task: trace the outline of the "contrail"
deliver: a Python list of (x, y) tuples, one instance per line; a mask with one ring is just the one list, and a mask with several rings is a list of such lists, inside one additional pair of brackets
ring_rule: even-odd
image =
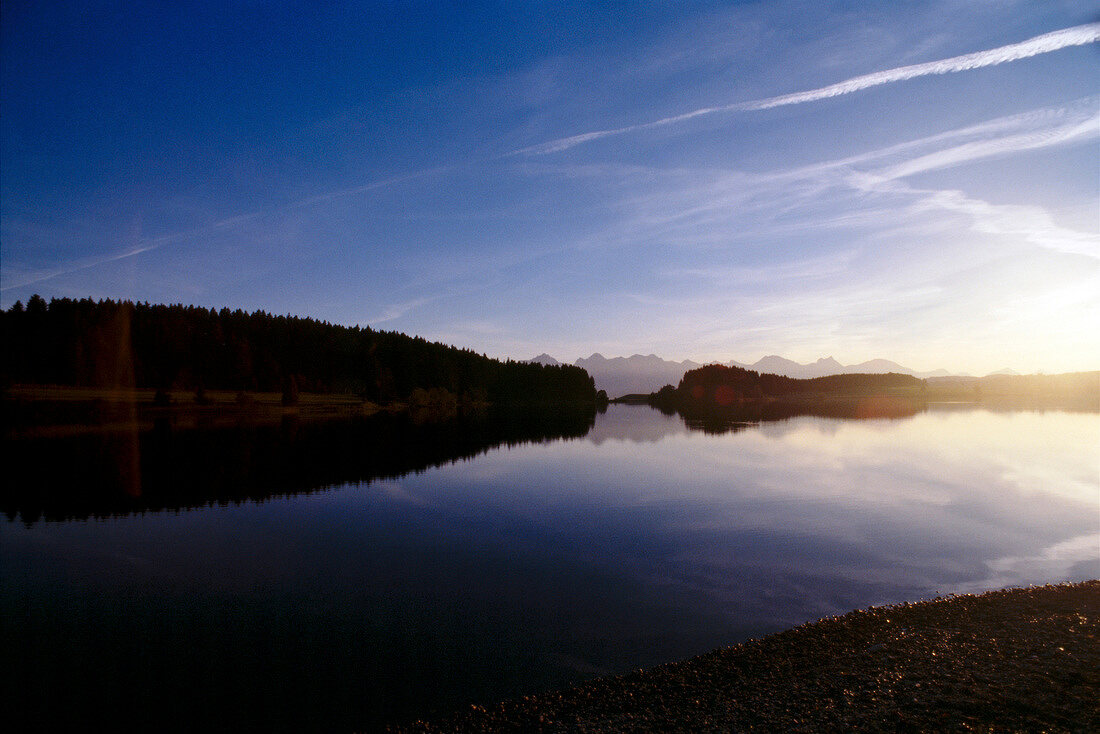
[(1090, 23), (1044, 34), (1022, 42), (936, 61), (894, 68), (856, 77), (817, 89), (721, 106), (704, 108), (650, 122), (612, 129), (594, 131), (558, 139), (517, 150), (514, 154), (544, 154), (562, 151), (592, 140), (679, 123), (693, 118), (722, 112), (751, 111), (804, 103), (840, 96), (872, 87), (924, 76), (945, 74), (997, 65), (1059, 50), (1068, 47), (1086, 45), (1100, 40), (1100, 23)]
[(74, 264), (66, 265), (52, 271), (37, 274), (29, 277), (19, 282), (13, 283), (0, 287), (0, 292), (30, 285), (61, 276), (92, 268), (97, 266), (131, 257), (158, 248), (159, 244), (154, 244), (135, 248), (103, 257), (84, 260)]
[(1071, 120), (1064, 125), (985, 140), (976, 140), (921, 156), (895, 165), (873, 174), (888, 180), (906, 177), (926, 171), (939, 169), (999, 155), (1049, 147), (1100, 136), (1100, 115), (1095, 114), (1083, 119)]
[[(151, 244), (96, 258), (86, 258), (64, 265), (53, 270), (26, 276), (21, 280), (0, 286), (0, 292), (31, 285), (55, 278), (135, 256), (175, 242), (218, 230), (226, 229), (263, 216), (265, 211), (253, 211), (227, 217), (204, 226), (184, 231), (167, 234), (147, 240)], [(381, 188), (454, 168), (454, 166), (439, 166), (389, 178), (358, 186), (316, 195), (290, 202), (285, 208), (299, 208)], [(397, 316), (389, 316), (378, 321), (389, 320)]]
[(744, 103), (736, 107), (747, 110), (759, 110), (829, 98), (892, 82), (907, 80), (922, 76), (944, 74), (986, 67), (1023, 59), (1073, 46), (1085, 45), (1100, 40), (1100, 23), (1092, 23), (1041, 35), (1019, 43), (941, 60), (891, 69), (857, 77), (818, 89)]

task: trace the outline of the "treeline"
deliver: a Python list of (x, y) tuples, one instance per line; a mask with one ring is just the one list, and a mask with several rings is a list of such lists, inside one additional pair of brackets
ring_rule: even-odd
[(714, 364), (687, 371), (676, 388), (668, 384), (650, 397), (650, 403), (658, 407), (674, 410), (723, 408), (738, 405), (744, 402), (769, 398), (789, 398), (823, 396), (848, 397), (894, 394), (914, 394), (924, 389), (923, 381), (913, 376), (895, 373), (879, 374), (840, 374), (808, 379), (800, 379), (767, 373), (763, 374), (739, 367)]
[[(744, 415), (746, 420), (769, 419), (756, 413), (790, 410), (805, 412), (807, 405), (813, 405), (816, 412), (827, 401), (848, 398), (860, 399), (855, 405), (863, 413), (885, 417), (911, 410), (910, 401), (961, 400), (1020, 405), (1028, 404), (1094, 411), (1100, 410), (1100, 371), (1050, 375), (992, 375), (981, 378), (952, 377), (923, 380), (904, 374), (840, 374), (808, 379), (800, 379), (754, 371), (738, 367), (714, 364), (688, 371), (676, 387), (668, 385), (644, 398), (645, 402), (667, 413), (679, 413), (686, 418), (729, 418)], [(830, 404), (827, 410), (844, 410)]]
[(927, 382), (929, 393), (937, 397), (963, 399), (987, 399), (1011, 398), (1037, 400), (1060, 399), (1073, 399), (1080, 403), (1100, 407), (1100, 371), (1071, 373), (1016, 375), (996, 374), (978, 378), (972, 377), (951, 377), (929, 378)]
[(171, 389), (351, 393), (379, 403), (408, 399), (416, 388), (444, 390), (463, 401), (520, 404), (595, 401), (594, 380), (581, 368), (568, 365), (553, 366), (497, 360), (473, 352), (398, 333), (336, 325), (312, 319), (236, 310), (85, 299), (52, 299), (49, 303), (35, 294), (25, 306), (18, 302), (0, 314), (0, 326), (4, 347), (0, 365), (0, 381), (18, 383)]

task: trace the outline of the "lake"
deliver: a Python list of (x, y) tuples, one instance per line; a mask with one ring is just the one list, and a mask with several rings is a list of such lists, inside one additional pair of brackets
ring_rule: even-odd
[(0, 538), (0, 615), (4, 669), (16, 673), (7, 707), (46, 727), (84, 729), (95, 719), (121, 729), (363, 730), (679, 659), (855, 608), (994, 588), (1100, 578), (1100, 413), (996, 409), (935, 403), (904, 417), (863, 419), (811, 416), (699, 426), (643, 406), (614, 405), (600, 416), (492, 416), (433, 425), (393, 416), (355, 421), (182, 429), (159, 423), (152, 430), (8, 440)]

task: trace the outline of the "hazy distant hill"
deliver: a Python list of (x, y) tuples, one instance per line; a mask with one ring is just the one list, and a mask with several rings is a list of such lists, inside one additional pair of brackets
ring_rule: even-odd
[(536, 363), (548, 366), (560, 366), (562, 363), (546, 353), (543, 353), (527, 361), (531, 363)]
[[(685, 372), (703, 365), (687, 359), (681, 362), (664, 360), (652, 354), (610, 358), (597, 353), (587, 358), (579, 358), (574, 364), (585, 369), (595, 380), (598, 389), (604, 389), (611, 398), (634, 393), (648, 394), (667, 384), (677, 385)], [(830, 356), (805, 365), (776, 355), (769, 355), (752, 364), (729, 361), (724, 366), (740, 367), (764, 374), (773, 374), (800, 379), (810, 379), (838, 374), (873, 374), (896, 373), (922, 378), (947, 376), (952, 373), (942, 369), (929, 372), (919, 372), (889, 360), (877, 359), (853, 365), (843, 365)], [(562, 364), (548, 354), (542, 354), (528, 361), (551, 365)]]
[(663, 360), (655, 355), (634, 355), (628, 358), (618, 357), (608, 359), (597, 353), (586, 359), (580, 358), (574, 364), (583, 368), (593, 377), (600, 389), (605, 389), (609, 396), (618, 396), (632, 393), (651, 392), (667, 384), (676, 384), (686, 371), (702, 366), (692, 361), (675, 362)]
[[(807, 379), (834, 374), (841, 374), (847, 369), (832, 357), (821, 358), (815, 362), (807, 364), (802, 364), (774, 355), (769, 355), (748, 366), (749, 369), (762, 373), (776, 374), (799, 379)], [(881, 372), (888, 372), (892, 370), (881, 370)]]
[[(598, 388), (604, 390), (612, 397), (635, 393), (647, 394), (655, 391), (666, 384), (677, 384), (686, 371), (697, 368), (701, 364), (687, 360), (680, 362), (666, 361), (654, 355), (634, 355), (628, 358), (621, 357), (607, 358), (597, 352), (588, 357), (576, 359), (574, 365), (585, 369), (594, 379)], [(553, 357), (544, 353), (527, 361), (547, 365), (562, 364)]]
[(921, 378), (951, 375), (945, 368), (927, 372), (919, 372), (893, 361), (884, 359), (875, 359), (852, 365), (843, 365), (832, 357), (821, 358), (812, 363), (802, 364), (774, 355), (764, 357), (753, 364), (746, 365), (735, 362), (725, 363), (729, 366), (740, 366), (762, 373), (770, 373), (800, 379), (810, 379), (838, 374), (883, 374), (892, 373), (909, 375)]

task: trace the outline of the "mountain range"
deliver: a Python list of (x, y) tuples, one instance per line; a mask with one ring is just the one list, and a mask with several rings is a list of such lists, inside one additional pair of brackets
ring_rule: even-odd
[[(652, 393), (667, 384), (676, 385), (687, 371), (704, 365), (687, 359), (680, 362), (665, 360), (653, 354), (608, 358), (596, 353), (587, 358), (579, 358), (573, 364), (583, 368), (594, 378), (597, 388), (605, 390), (611, 398), (634, 393)], [(876, 359), (852, 365), (843, 365), (830, 356), (805, 365), (776, 355), (769, 355), (752, 364), (731, 361), (723, 364), (754, 370), (761, 373), (769, 373), (804, 379), (844, 373), (901, 373), (923, 378), (948, 376), (952, 374), (942, 369), (926, 372), (918, 372), (890, 360)], [(528, 361), (551, 365), (565, 364), (544, 352)], [(1006, 374), (1012, 370), (1003, 370)]]

